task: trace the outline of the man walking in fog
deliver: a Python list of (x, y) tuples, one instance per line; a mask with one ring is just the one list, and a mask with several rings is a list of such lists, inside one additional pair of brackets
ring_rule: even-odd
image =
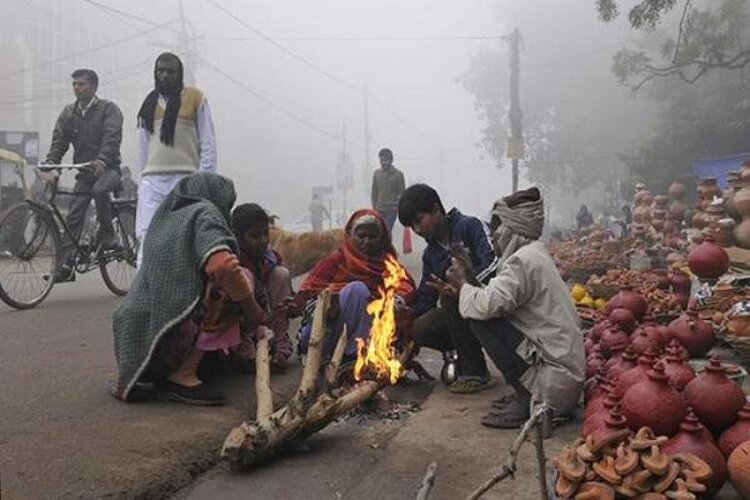
[(398, 215), (398, 205), (399, 199), (405, 190), (405, 182), (403, 173), (393, 165), (393, 152), (389, 149), (385, 148), (380, 150), (379, 155), (379, 159), (381, 167), (375, 171), (373, 176), (371, 193), (372, 207), (380, 213), (387, 223), (389, 230), (391, 230)]
[(145, 98), (138, 113), (138, 157), (141, 169), (136, 220), (136, 235), (140, 242), (138, 261), (139, 268), (143, 257), (144, 240), (152, 217), (161, 203), (181, 179), (197, 171), (216, 172), (217, 164), (217, 154), (214, 127), (208, 103), (202, 91), (194, 87), (183, 86), (183, 66), (179, 57), (171, 53), (163, 53), (157, 58), (154, 70), (155, 87)]
[(323, 224), (324, 218), (330, 218), (330, 214), (324, 204), (320, 199), (319, 194), (313, 194), (311, 202), (308, 207), (310, 214), (311, 225), (314, 232), (321, 232), (323, 229)]

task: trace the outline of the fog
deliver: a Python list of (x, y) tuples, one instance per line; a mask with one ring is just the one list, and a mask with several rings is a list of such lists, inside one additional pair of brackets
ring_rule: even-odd
[[(312, 186), (336, 186), (336, 164), (344, 148), (352, 161), (355, 185), (348, 193), (347, 209), (369, 204), (369, 184), (380, 147), (392, 148), (396, 166), (405, 172), (407, 183), (426, 182), (437, 188), (447, 204), (484, 217), (494, 199), (511, 191), (510, 163), (494, 160), (479, 146), (485, 125), (475, 107), (475, 96), (465, 88), (464, 78), (478, 54), (489, 54), (499, 96), (508, 98), (508, 45), (501, 37), (517, 27), (524, 37), (521, 55), (521, 106), (530, 121), (536, 113), (551, 113), (559, 123), (575, 124), (570, 148), (582, 162), (599, 162), (603, 171), (623, 173), (615, 153), (647, 135), (653, 119), (646, 99), (635, 99), (616, 82), (610, 71), (612, 53), (634, 36), (623, 23), (604, 24), (597, 19), (593, 2), (553, 0), (273, 0), (183, 0), (184, 25), (179, 1), (2, 0), (0, 7), (0, 130), (39, 131), (41, 156), (46, 155), (55, 118), (65, 104), (73, 101), (69, 74), (74, 68), (89, 67), (100, 73), (99, 97), (114, 100), (124, 112), (123, 164), (135, 164), (135, 114), (153, 83), (153, 63), (160, 51), (171, 50), (182, 56), (187, 77), (206, 93), (216, 125), (220, 172), (235, 181), (241, 201), (257, 201), (289, 222), (306, 213)], [(579, 178), (573, 186), (553, 183), (543, 186), (559, 220), (568, 220), (573, 207), (583, 199), (599, 202), (603, 188), (589, 178)], [(365, 156), (365, 86), (368, 97), (370, 143), (369, 156)], [(522, 186), (540, 182), (538, 177), (522, 171)], [(548, 158), (548, 168), (554, 169), (571, 158)], [(336, 191), (333, 208), (342, 208), (342, 192)]]

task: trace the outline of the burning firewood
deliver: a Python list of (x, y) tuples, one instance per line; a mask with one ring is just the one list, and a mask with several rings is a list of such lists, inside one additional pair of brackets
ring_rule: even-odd
[[(397, 355), (393, 346), (395, 323), (393, 308), (395, 290), (403, 276), (403, 269), (394, 259), (388, 263), (384, 286), (379, 295), (368, 307), (368, 312), (374, 316), (368, 344), (359, 344), (355, 375), (358, 382), (346, 389), (337, 386), (337, 372), (344, 354), (346, 331), (340, 337), (331, 360), (322, 371), (322, 350), (325, 333), (325, 321), (331, 298), (331, 291), (323, 291), (318, 297), (314, 314), (307, 358), (298, 390), (284, 407), (273, 411), (269, 372), (268, 339), (262, 339), (257, 344), (256, 373), (257, 410), (255, 421), (242, 423), (228, 434), (220, 455), (238, 468), (248, 468), (265, 460), (322, 429), (338, 417), (348, 412), (370, 398), (386, 383), (395, 383), (403, 374), (403, 368), (411, 352), (411, 344)], [(317, 383), (322, 375), (325, 383)]]

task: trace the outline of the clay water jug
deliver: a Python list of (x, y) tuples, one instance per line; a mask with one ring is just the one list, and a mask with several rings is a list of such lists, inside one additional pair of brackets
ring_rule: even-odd
[(687, 311), (671, 322), (668, 327), (672, 335), (682, 346), (686, 348), (691, 358), (702, 358), (712, 348), (715, 342), (715, 338), (713, 332), (713, 327), (708, 323), (698, 318), (697, 312), (693, 311)]
[(609, 322), (618, 327), (623, 331), (629, 334), (633, 332), (637, 325), (637, 322), (635, 317), (631, 310), (624, 308), (613, 308), (608, 316)]
[(623, 394), (633, 385), (639, 382), (647, 380), (649, 371), (651, 370), (652, 366), (656, 359), (657, 353), (656, 351), (649, 349), (643, 355), (638, 358), (637, 366), (621, 374), (618, 379), (617, 387)]
[(587, 357), (586, 364), (586, 378), (588, 379), (595, 376), (601, 366), (603, 366), (606, 360), (604, 358), (599, 352), (596, 352), (591, 355)]
[(661, 341), (661, 336), (657, 328), (652, 325), (647, 325), (647, 326), (639, 328), (637, 332), (632, 336), (630, 345), (636, 354), (640, 355), (649, 349), (659, 352), (662, 348)]
[(665, 368), (665, 372), (672, 386), (679, 391), (682, 391), (687, 384), (695, 378), (695, 373), (687, 361), (682, 358), (680, 354), (673, 351), (667, 353), (663, 358)]
[(607, 368), (607, 375), (611, 381), (618, 380), (627, 371), (637, 366), (638, 355), (633, 350), (631, 346), (628, 346), (623, 353), (619, 360)]
[(648, 373), (648, 379), (634, 384), (624, 392), (622, 403), (622, 410), (630, 429), (635, 430), (645, 426), (649, 427), (658, 435), (674, 436), (679, 429), (680, 424), (687, 413), (687, 405), (684, 398), (671, 386), (665, 373), (663, 362), (657, 361)]
[(610, 411), (616, 407), (619, 409), (621, 402), (621, 394), (616, 391), (612, 391), (604, 398), (599, 400), (593, 405), (591, 405), (591, 409), (586, 408), (584, 421), (581, 427), (581, 436), (587, 436), (605, 425), (607, 419), (610, 415)]
[(633, 286), (623, 286), (619, 292), (608, 301), (606, 311), (609, 313), (618, 308), (629, 309), (637, 321), (641, 321), (645, 315), (648, 309), (648, 304), (643, 296), (642, 296), (631, 287)]
[(668, 196), (674, 200), (682, 200), (686, 196), (687, 192), (685, 185), (679, 180), (674, 180), (670, 185), (667, 191)]
[(677, 339), (672, 339), (669, 343), (665, 349), (665, 353), (679, 358), (685, 361), (689, 361), (690, 357), (688, 352)]
[(603, 332), (599, 342), (600, 347), (606, 356), (610, 355), (618, 350), (624, 349), (630, 342), (630, 335), (622, 330), (618, 326), (613, 326)]
[(729, 216), (735, 219), (739, 219), (739, 214), (736, 209), (734, 202), (734, 198), (737, 191), (743, 187), (743, 183), (738, 172), (734, 171), (731, 171), (726, 173), (727, 177), (728, 187), (722, 192), (722, 196), (724, 203), (723, 207)]
[(726, 459), (716, 445), (706, 436), (704, 427), (693, 412), (689, 411), (683, 422), (679, 426), (679, 432), (662, 446), (662, 451), (668, 454), (685, 453), (691, 453), (704, 460), (712, 468), (712, 474), (706, 483), (707, 490), (703, 496), (709, 498), (721, 489), (727, 478)]
[(686, 274), (680, 271), (673, 271), (668, 275), (672, 287), (675, 292), (680, 293), (689, 294), (691, 289), (691, 282), (690, 277)]
[(729, 266), (729, 257), (725, 250), (715, 243), (715, 241), (710, 236), (706, 236), (702, 243), (692, 248), (688, 256), (688, 265), (690, 269), (696, 276), (702, 280), (716, 280), (728, 270)]
[(733, 451), (741, 444), (746, 441), (750, 441), (750, 401), (747, 401), (738, 413), (738, 418), (736, 422), (722, 433), (719, 440), (719, 447), (725, 457), (729, 458)]
[(727, 463), (728, 472), (732, 484), (743, 499), (750, 499), (750, 441), (746, 441), (737, 447), (731, 454)]
[(627, 420), (619, 406), (615, 406), (610, 410), (609, 414), (605, 420), (603, 425), (594, 430), (591, 434), (595, 443), (596, 443), (614, 433), (619, 433), (623, 430), (629, 428)]
[(684, 387), (684, 396), (703, 424), (717, 436), (723, 431), (732, 425), (738, 419), (738, 413), (745, 403), (745, 397), (739, 386), (725, 376), (726, 369), (721, 365), (718, 356), (712, 356), (709, 363), (701, 373)]

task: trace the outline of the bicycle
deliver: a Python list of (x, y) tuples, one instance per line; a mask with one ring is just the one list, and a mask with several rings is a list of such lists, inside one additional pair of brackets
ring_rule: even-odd
[[(14, 309), (31, 309), (46, 299), (55, 284), (55, 276), (62, 259), (62, 240), (66, 237), (72, 242), (75, 252), (73, 272), (83, 274), (98, 268), (108, 289), (118, 296), (126, 295), (136, 271), (137, 241), (135, 235), (135, 200), (117, 198), (117, 192), (111, 194), (112, 212), (112, 222), (118, 244), (114, 250), (104, 250), (96, 239), (97, 229), (92, 227), (90, 243), (86, 244), (84, 228), (78, 237), (74, 236), (55, 201), (58, 195), (80, 196), (84, 194), (61, 188), (56, 180), (46, 184), (41, 199), (27, 199), (8, 208), (0, 217), (0, 299)], [(89, 163), (66, 165), (35, 165), (37, 176), (44, 177), (50, 169), (77, 170), (89, 168)]]

